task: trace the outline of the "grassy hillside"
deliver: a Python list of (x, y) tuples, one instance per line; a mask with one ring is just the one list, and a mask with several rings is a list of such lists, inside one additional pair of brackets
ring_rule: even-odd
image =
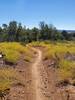
[[(32, 60), (33, 54), (33, 50), (31, 54), (31, 48), (28, 46), (24, 46), (19, 43), (13, 42), (8, 42), (10, 43), (6, 42), (2, 42), (4, 43), (0, 43), (0, 52), (3, 52), (1, 53), (5, 55), (3, 59), (5, 61), (13, 64), (17, 64), (18, 61), (23, 54), (23, 57), (24, 61), (30, 62)], [(6, 89), (10, 88), (11, 85), (17, 81), (18, 83), (20, 81), (21, 82), (20, 78), (21, 80), (19, 73), (14, 70), (16, 69), (14, 69), (10, 66), (11, 67), (1, 67), (0, 70), (0, 91), (4, 91)], [(5, 66), (5, 64), (3, 65)]]
[[(2, 52), (5, 55), (4, 60), (6, 60), (7, 61), (15, 64), (18, 61), (21, 55), (21, 54), (25, 54), (25, 59), (28, 60), (28, 58), (31, 58), (32, 57), (32, 54), (30, 50), (29, 47), (21, 45), (20, 43), (13, 42), (12, 43), (10, 42), (10, 43), (4, 42), (4, 43), (0, 43), (0, 52)], [(26, 59), (27, 58), (27, 59)], [(30, 60), (30, 59), (29, 60)]]
[[(75, 46), (74, 42), (65, 42), (61, 43), (57, 42), (52, 42), (47, 41), (43, 42), (33, 42), (29, 44), (26, 46), (24, 46), (19, 43), (13, 42), (8, 42), (10, 43), (6, 42), (0, 43), (0, 52), (5, 55), (3, 59), (5, 60), (3, 61), (9, 62), (13, 64), (17, 64), (17, 63), (23, 55), (23, 60), (27, 62), (31, 62), (31, 61), (33, 57), (33, 53), (34, 53), (32, 49), (32, 47), (39, 47), (43, 52), (43, 61), (52, 60), (56, 63), (53, 64), (55, 64), (57, 71), (60, 77), (60, 80), (63, 81), (67, 80), (70, 84), (75, 84)], [(2, 67), (4, 68), (0, 68), (0, 91), (4, 91), (5, 89), (10, 88), (10, 87), (13, 83), (21, 81), (20, 78), (21, 80), (19, 73), (12, 68), (13, 67), (8, 68)]]
[(60, 81), (61, 80), (65, 81), (66, 80), (70, 83), (74, 84), (75, 82), (75, 43), (73, 42), (68, 42), (70, 41), (66, 42), (60, 42), (62, 43), (56, 42), (51, 42), (48, 41), (44, 42), (35, 42), (37, 43), (33, 42), (32, 45), (32, 46), (36, 46), (34, 47), (38, 46), (44, 48), (42, 49), (44, 53), (43, 52), (44, 56), (43, 60), (45, 60), (43, 61), (53, 59), (54, 60), (56, 65), (55, 65), (57, 69), (58, 73), (60, 77)]

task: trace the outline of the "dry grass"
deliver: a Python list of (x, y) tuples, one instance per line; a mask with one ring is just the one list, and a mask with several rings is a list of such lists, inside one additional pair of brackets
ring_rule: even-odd
[(71, 55), (75, 55), (75, 42), (67, 41), (69, 42), (62, 42), (64, 43), (60, 42), (61, 43), (57, 42), (51, 42), (48, 41), (44, 42), (36, 42), (36, 43), (34, 42), (33, 41), (32, 46), (40, 46), (45, 48), (43, 50), (44, 54), (43, 52), (44, 56), (45, 61), (46, 60), (53, 59), (57, 59), (55, 60), (59, 59), (58, 63), (59, 62), (58, 64), (59, 68), (57, 69), (61, 80), (71, 79), (75, 80), (75, 61), (71, 61), (64, 58), (67, 53), (70, 53)]
[(58, 70), (59, 70), (60, 77), (62, 80), (66, 80), (73, 79), (75, 78), (75, 62), (74, 61), (62, 60), (59, 62), (59, 66), (60, 66)]
[(14, 83), (16, 82), (14, 81), (19, 81), (19, 75), (18, 74), (14, 69), (10, 68), (1, 68), (0, 71), (0, 90), (2, 90), (2, 91), (8, 88), (10, 88), (10, 86)]
[[(14, 64), (17, 63), (17, 62), (20, 58), (23, 54), (23, 56), (25, 61), (31, 62), (30, 61), (32, 60), (33, 54), (34, 52), (30, 50), (32, 49), (28, 46), (24, 46), (19, 43), (13, 42), (2, 42), (4, 43), (0, 43), (0, 52), (2, 52), (5, 56), (4, 55), (4, 60), (10, 62)], [(23, 84), (21, 78), (21, 77), (17, 71), (14, 70), (16, 69), (10, 68), (12, 67), (8, 68), (2, 67), (4, 68), (0, 68), (0, 91), (4, 91), (6, 89), (10, 88), (12, 84), (16, 83), (17, 82)]]
[[(9, 62), (16, 63), (19, 59), (21, 55), (21, 54), (25, 54), (27, 58), (27, 61), (29, 56), (31, 59), (32, 55), (31, 50), (27, 47), (24, 46), (19, 43), (13, 42), (14, 43), (10, 43), (4, 42), (5, 43), (0, 43), (0, 53), (1, 51), (4, 55), (5, 53), (5, 55), (4, 59)], [(31, 60), (30, 58), (29, 60)], [(26, 59), (26, 58), (25, 57), (25, 59)]]

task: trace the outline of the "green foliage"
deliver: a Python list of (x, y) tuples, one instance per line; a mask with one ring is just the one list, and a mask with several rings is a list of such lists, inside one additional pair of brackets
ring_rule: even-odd
[(12, 21), (7, 25), (8, 24), (3, 24), (1, 28), (0, 26), (0, 40), (1, 42), (6, 41), (13, 42), (14, 41), (19, 42), (23, 42), (28, 43), (34, 41), (39, 41), (37, 40), (41, 41), (44, 40), (42, 41), (49, 40), (53, 41), (64, 40), (75, 40), (75, 33), (70, 33), (70, 34), (66, 31), (64, 31), (60, 32), (60, 31), (55, 28), (57, 27), (55, 27), (51, 24), (49, 25), (46, 23), (42, 21), (41, 23), (40, 21), (39, 28), (33, 27), (35, 28), (29, 29), (30, 28), (26, 29), (25, 25), (23, 28), (23, 25), (20, 23), (15, 22), (17, 21)]

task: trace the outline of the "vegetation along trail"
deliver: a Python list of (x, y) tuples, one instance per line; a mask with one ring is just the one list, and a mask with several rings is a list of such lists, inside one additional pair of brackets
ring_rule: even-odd
[(61, 86), (61, 84), (59, 84), (58, 77), (57, 68), (52, 66), (54, 61), (50, 58), (49, 60), (45, 60), (43, 59), (45, 51), (43, 51), (41, 47), (37, 46), (35, 47), (31, 47), (31, 50), (34, 52), (32, 61), (31, 62), (27, 62), (24, 60), (24, 56), (26, 55), (22, 55), (21, 59), (19, 60), (17, 65), (15, 69), (13, 70), (15, 70), (19, 73), (20, 77), (19, 76), (20, 80), (17, 83), (13, 84), (11, 88), (10, 87), (10, 92), (7, 96), (7, 99), (5, 100), (75, 100), (75, 99), (70, 99), (68, 98), (73, 98), (67, 93), (69, 92), (67, 92), (69, 88), (67, 87), (69, 86), (64, 87), (66, 86)]

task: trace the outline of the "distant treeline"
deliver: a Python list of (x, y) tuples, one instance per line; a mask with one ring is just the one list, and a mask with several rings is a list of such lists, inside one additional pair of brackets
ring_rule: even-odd
[(15, 41), (18, 42), (23, 42), (28, 43), (34, 41), (50, 40), (54, 41), (63, 40), (70, 40), (68, 41), (73, 40), (75, 40), (75, 33), (68, 33), (68, 32), (64, 30), (61, 32), (56, 29), (56, 27), (55, 27), (51, 24), (49, 25), (44, 22), (40, 22), (39, 24), (39, 28), (33, 27), (35, 28), (30, 29), (25, 27), (26, 26), (23, 27), (21, 23), (17, 23), (16, 21), (12, 21), (7, 25), (8, 24), (3, 24), (1, 28), (0, 26), (0, 42), (6, 41), (11, 42)]

